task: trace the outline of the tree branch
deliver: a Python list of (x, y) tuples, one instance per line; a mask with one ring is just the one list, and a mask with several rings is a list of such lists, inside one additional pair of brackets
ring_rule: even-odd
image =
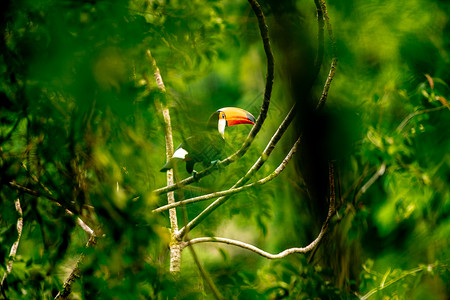
[(266, 82), (263, 101), (260, 112), (255, 124), (240, 149), (235, 153), (221, 162), (222, 164), (226, 165), (234, 161), (243, 156), (260, 130), (267, 116), (270, 103), (274, 77), (274, 59), (270, 44), (268, 28), (263, 12), (259, 4), (256, 0), (248, 0), (257, 18), (264, 49), (267, 60), (267, 67)]
[[(74, 268), (68, 277), (65, 281), (63, 285), (63, 289), (55, 296), (54, 300), (61, 299), (68, 299), (69, 296), (71, 292), (71, 287), (73, 282), (78, 278), (80, 278), (80, 266), (84, 258), (84, 253), (82, 253), (77, 261), (77, 262)], [(93, 233), (93, 235), (91, 235), (85, 247), (88, 248), (94, 246), (96, 243), (96, 237)]]
[[(12, 181), (8, 183), (10, 187), (27, 194), (37, 197), (43, 197), (48, 199), (55, 203), (58, 206), (64, 208), (64, 206), (62, 202), (50, 195), (47, 195), (34, 190), (28, 188), (18, 184), (14, 181)], [(79, 226), (87, 233), (91, 236), (91, 235), (95, 235), (95, 233), (83, 220), (70, 210), (66, 208), (65, 211), (68, 215), (76, 216), (77, 220), (76, 221)]]
[(235, 188), (231, 188), (227, 190), (212, 193), (180, 201), (176, 202), (172, 204), (165, 205), (153, 210), (154, 213), (164, 211), (173, 207), (177, 207), (179, 206), (206, 200), (213, 198), (235, 194), (243, 191), (249, 188), (265, 184), (272, 180), (280, 174), (285, 168), (295, 152), (297, 151), (298, 146), (300, 142), (300, 138), (298, 138), (289, 152), (284, 159), (276, 169), (270, 174), (264, 178), (250, 184)]
[(315, 64), (314, 68), (315, 68), (314, 78), (316, 78), (318, 75), (320, 71), (322, 65), (324, 53), (324, 21), (322, 8), (319, 2), (319, 0), (314, 0), (316, 7), (317, 12), (318, 30), (318, 36), (317, 55), (315, 60)]
[(215, 166), (210, 167), (197, 173), (195, 177), (191, 176), (174, 184), (169, 184), (165, 187), (154, 190), (153, 192), (157, 195), (175, 190), (192, 183), (195, 182), (217, 170), (219, 166), (226, 166), (235, 161), (244, 155), (250, 146), (252, 142), (260, 130), (266, 118), (269, 108), (273, 84), (274, 74), (274, 59), (270, 44), (268, 29), (262, 9), (256, 0), (248, 0), (258, 20), (260, 32), (267, 60), (267, 67), (266, 82), (263, 101), (261, 107), (258, 117), (254, 126), (253, 126), (246, 139), (239, 150), (223, 160), (218, 162)]
[(240, 241), (219, 237), (202, 237), (193, 239), (186, 242), (185, 243), (186, 246), (196, 244), (208, 242), (214, 242), (223, 243), (235, 246), (252, 251), (266, 258), (271, 259), (276, 259), (283, 258), (291, 254), (296, 253), (306, 253), (312, 250), (322, 238), (326, 231), (322, 229), (317, 238), (311, 243), (307, 246), (302, 248), (290, 248), (283, 251), (277, 254), (272, 254), (258, 248), (250, 244)]
[[(180, 273), (181, 261), (181, 250), (180, 243), (177, 239), (178, 225), (176, 209), (172, 207), (169, 211), (169, 218), (171, 226), (170, 258), (170, 272), (176, 274)], [(166, 151), (166, 158), (168, 162), (171, 158), (174, 151), (172, 129), (169, 109), (166, 104), (159, 103), (159, 101), (155, 100), (155, 107), (163, 113), (164, 124)], [(146, 53), (148, 58), (151, 62), (156, 82), (160, 90), (165, 97), (166, 90), (160, 72), (155, 60), (151, 54), (149, 48)], [(167, 181), (167, 185), (169, 186), (174, 184), (174, 174), (172, 168), (166, 171)], [(173, 191), (167, 193), (168, 204), (172, 204), (175, 203), (175, 196)]]
[(326, 101), (331, 83), (334, 78), (338, 60), (336, 52), (336, 41), (333, 32), (331, 23), (329, 17), (325, 0), (318, 0), (326, 23), (327, 27), (328, 34), (331, 42), (332, 58), (330, 69), (327, 79), (325, 83), (322, 95), (320, 99), (316, 108), (317, 110), (321, 109), (324, 105)]
[(409, 270), (396, 278), (394, 278), (386, 282), (383, 281), (381, 285), (372, 289), (368, 293), (363, 296), (358, 295), (359, 299), (364, 300), (370, 298), (373, 294), (386, 288), (404, 278), (410, 275), (414, 275), (416, 273), (426, 270), (432, 270), (436, 265), (437, 264), (433, 264), (429, 265), (425, 265), (411, 270)]
[(283, 258), (291, 254), (298, 253), (305, 253), (309, 252), (315, 248), (319, 243), (327, 232), (329, 221), (335, 212), (335, 198), (334, 169), (334, 165), (330, 162), (329, 169), (330, 193), (329, 209), (327, 217), (323, 224), (321, 229), (318, 235), (315, 240), (308, 245), (300, 248), (296, 247), (287, 249), (277, 254), (272, 254), (260, 249), (250, 244), (240, 241), (219, 237), (202, 237), (189, 240), (183, 243), (183, 247), (195, 244), (209, 242), (216, 242), (223, 243), (243, 248), (249, 250), (266, 258), (271, 259), (276, 259)]
[(361, 188), (356, 194), (354, 198), (354, 203), (356, 203), (357, 199), (359, 199), (361, 196), (363, 194), (374, 184), (376, 180), (384, 174), (386, 169), (386, 164), (384, 163), (382, 163), (379, 168), (373, 175)]
[(427, 109), (426, 109), (414, 112), (408, 115), (399, 125), (396, 130), (397, 133), (400, 133), (404, 128), (409, 121), (413, 118), (421, 114), (429, 113), (441, 110), (446, 108), (446, 106), (441, 106), (433, 108)]
[[(58, 200), (51, 195), (51, 191), (46, 188), (33, 174), (29, 173), (32, 179), (38, 183), (50, 195), (43, 194), (18, 184), (14, 180), (8, 183), (9, 186), (27, 194), (37, 197), (44, 197), (50, 200), (60, 207), (64, 208), (63, 204)], [(83, 253), (78, 260), (75, 267), (69, 276), (64, 283), (63, 290), (58, 293), (55, 297), (55, 299), (67, 299), (71, 292), (71, 286), (74, 280), (80, 276), (79, 266), (84, 258)], [(76, 218), (77, 225), (78, 225), (89, 235), (89, 239), (86, 245), (87, 248), (95, 244), (96, 234), (81, 218), (77, 216)], [(65, 212), (70, 215), (76, 216), (71, 210), (65, 208)], [(23, 165), (24, 169), (28, 171), (25, 165)], [(16, 204), (16, 210), (17, 208), (17, 202)], [(20, 216), (22, 213), (20, 210)]]
[(15, 201), (15, 208), (19, 216), (16, 227), (17, 229), (18, 236), (16, 241), (15, 241), (11, 247), (9, 258), (6, 268), (6, 271), (2, 278), (0, 285), (0, 288), (2, 293), (5, 298), (7, 298), (5, 294), (4, 287), (4, 283), (7, 277), (12, 271), (12, 267), (15, 260), (23, 228), (23, 214), (19, 199), (18, 197)]

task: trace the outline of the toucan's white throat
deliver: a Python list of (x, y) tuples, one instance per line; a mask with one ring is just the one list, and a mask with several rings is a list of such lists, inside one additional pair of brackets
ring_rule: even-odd
[(225, 138), (224, 133), (225, 135), (226, 120), (224, 119), (219, 119), (218, 124), (218, 130), (221, 135), (224, 140)]

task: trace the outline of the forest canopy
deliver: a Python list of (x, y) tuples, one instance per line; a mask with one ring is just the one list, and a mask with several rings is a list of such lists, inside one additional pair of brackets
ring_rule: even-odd
[[(448, 299), (450, 239), (450, 87), (450, 4), (441, 0), (358, 1), (292, 0), (204, 1), (134, 0), (124, 1), (24, 0), (1, 2), (0, 7), (0, 269), (2, 299), (423, 299)], [(160, 171), (179, 145), (196, 161), (192, 172), (180, 157), (166, 170)], [(246, 114), (232, 119), (230, 107), (242, 109)], [(213, 139), (202, 139), (211, 132)]]

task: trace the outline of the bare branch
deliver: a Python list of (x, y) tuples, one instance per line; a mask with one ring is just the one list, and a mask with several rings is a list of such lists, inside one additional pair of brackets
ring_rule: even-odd
[(358, 299), (365, 300), (369, 298), (374, 294), (386, 288), (402, 279), (406, 277), (425, 270), (432, 270), (435, 266), (436, 268), (436, 264), (432, 264), (428, 265), (424, 265), (402, 273), (401, 275), (386, 282), (383, 281), (381, 285), (372, 289), (368, 293), (363, 296), (358, 295)]
[(322, 238), (325, 233), (325, 230), (321, 230), (321, 231), (316, 239), (306, 247), (298, 248), (290, 248), (283, 251), (277, 254), (272, 254), (258, 248), (250, 244), (240, 241), (219, 237), (202, 237), (193, 239), (184, 243), (187, 245), (191, 245), (201, 243), (210, 242), (214, 242), (223, 243), (243, 248), (249, 250), (269, 259), (276, 259), (283, 258), (291, 254), (296, 253), (306, 253), (312, 250)]
[(326, 101), (331, 83), (334, 77), (338, 61), (336, 51), (336, 40), (335, 40), (331, 24), (329, 17), (325, 0), (318, 0), (327, 26), (328, 33), (331, 43), (332, 56), (332, 60), (329, 73), (326, 82), (324, 86), (323, 92), (321, 97), (316, 108), (317, 110), (322, 108)]
[(9, 182), (8, 181), (7, 185), (12, 188), (19, 191), (36, 197), (43, 197), (53, 202), (57, 205), (61, 207), (68, 207), (68, 208), (71, 212), (76, 210), (75, 206), (69, 203), (65, 203), (50, 195), (39, 192), (26, 187), (19, 184), (14, 180)]
[(386, 168), (386, 164), (384, 163), (382, 163), (379, 168), (374, 174), (361, 188), (355, 196), (355, 201), (370, 188), (377, 179), (383, 175), (384, 175)]
[(265, 184), (272, 180), (280, 174), (285, 168), (295, 152), (297, 151), (298, 146), (300, 142), (300, 138), (298, 138), (289, 152), (284, 159), (276, 169), (270, 174), (264, 178), (250, 184), (245, 185), (241, 187), (233, 188), (224, 191), (216, 192), (184, 200), (176, 202), (172, 204), (165, 205), (153, 210), (154, 213), (164, 211), (170, 208), (206, 200), (213, 198), (235, 194), (243, 191), (249, 188)]
[(319, 0), (314, 0), (316, 7), (317, 12), (318, 30), (318, 36), (317, 55), (315, 61), (315, 71), (314, 78), (316, 78), (320, 71), (323, 60), (324, 52), (324, 20), (323, 15), (322, 8), (319, 2)]
[[(189, 245), (189, 248), (196, 264), (202, 277), (206, 282), (210, 288), (214, 296), (214, 298), (219, 300), (224, 299), (224, 298), (219, 291), (210, 276), (202, 265), (192, 245)], [(181, 246), (181, 250), (185, 249)]]
[(409, 121), (413, 118), (421, 114), (429, 113), (441, 110), (446, 108), (446, 106), (441, 106), (433, 108), (427, 109), (426, 109), (414, 112), (408, 115), (399, 125), (396, 130), (396, 132), (400, 133), (404, 128)]
[(158, 68), (155, 60), (152, 55), (150, 50), (148, 48), (146, 52), (147, 57), (150, 61), (153, 69), (154, 75), (158, 87), (164, 94), (166, 91), (165, 86), (161, 76), (159, 68)]
[(258, 248), (250, 244), (240, 241), (219, 237), (201, 237), (186, 241), (183, 245), (183, 247), (190, 245), (201, 243), (210, 242), (216, 242), (223, 243), (243, 248), (249, 250), (269, 259), (276, 259), (283, 258), (291, 254), (298, 253), (306, 253), (312, 251), (319, 243), (327, 232), (329, 221), (335, 212), (335, 196), (334, 173), (334, 166), (331, 162), (329, 168), (330, 192), (330, 196), (329, 209), (327, 217), (323, 224), (321, 229), (318, 235), (315, 240), (308, 245), (300, 248), (296, 247), (287, 249), (277, 254), (272, 254)]
[[(44, 197), (52, 201), (57, 205), (64, 208), (63, 204), (51, 195), (51, 191), (46, 188), (33, 174), (29, 173), (34, 181), (41, 185), (41, 186), (49, 195), (44, 194), (22, 186), (16, 183), (15, 181), (9, 182), (9, 186), (14, 188), (22, 192), (38, 197)], [(58, 293), (55, 297), (55, 299), (67, 299), (71, 292), (71, 286), (74, 280), (79, 277), (79, 267), (84, 257), (83, 253), (78, 260), (75, 267), (69, 276), (64, 283), (63, 290)], [(96, 233), (79, 217), (76, 217), (76, 221), (79, 226), (89, 235), (89, 239), (86, 245), (87, 248), (95, 244)], [(65, 212), (70, 215), (74, 216), (75, 214), (71, 211), (69, 209), (65, 209)], [(28, 171), (25, 165), (22, 166)], [(22, 215), (22, 211), (20, 210), (20, 215)], [(16, 202), (16, 210), (18, 204)], [(20, 202), (18, 207), (20, 208)], [(21, 230), (19, 236), (20, 239)]]
[(240, 149), (225, 159), (217, 163), (214, 167), (210, 167), (197, 173), (195, 177), (191, 176), (175, 184), (169, 185), (169, 184), (165, 187), (157, 189), (152, 192), (157, 195), (178, 189), (184, 186), (195, 182), (217, 170), (219, 166), (226, 166), (235, 161), (244, 155), (250, 146), (252, 142), (260, 130), (266, 118), (268, 111), (271, 97), (274, 75), (274, 59), (270, 44), (268, 29), (262, 9), (256, 0), (248, 0), (258, 20), (260, 32), (267, 60), (267, 67), (266, 82), (263, 101), (261, 107), (260, 112), (255, 124), (252, 128)]
[[(50, 195), (47, 195), (34, 190), (28, 188), (18, 184), (14, 181), (12, 181), (8, 183), (9, 186), (16, 189), (17, 190), (36, 197), (43, 197), (48, 199), (55, 203), (56, 205), (60, 207), (64, 207), (63, 203), (62, 202)], [(91, 236), (91, 235), (95, 235), (95, 232), (79, 217), (77, 217), (77, 224), (87, 233)], [(70, 210), (65, 208), (65, 212), (70, 215), (76, 216), (77, 215)]]
[(4, 283), (7, 277), (12, 271), (12, 267), (15, 260), (23, 228), (23, 214), (19, 198), (17, 198), (15, 202), (15, 208), (19, 216), (16, 227), (18, 235), (17, 239), (13, 244), (11, 247), (9, 258), (6, 268), (6, 271), (2, 278), (0, 285), (1, 291), (5, 298), (7, 298), (4, 292)]
[[(180, 272), (181, 262), (181, 249), (179, 241), (175, 238), (178, 231), (178, 225), (176, 209), (172, 207), (169, 211), (169, 217), (172, 233), (170, 247), (170, 272), (176, 274)], [(170, 114), (167, 105), (155, 101), (155, 107), (163, 113), (164, 124), (166, 151), (166, 158), (168, 162), (171, 158), (174, 151), (172, 130)], [(163, 95), (165, 95), (166, 90), (158, 67), (155, 60), (151, 54), (150, 50), (147, 50), (147, 57), (150, 61), (152, 65), (156, 82)], [(167, 185), (169, 186), (174, 184), (174, 174), (172, 169), (166, 171), (167, 181)], [(172, 204), (175, 203), (175, 196), (173, 191), (167, 193), (168, 204)]]
[(334, 162), (330, 162), (329, 165), (329, 190), (330, 188), (329, 210), (327, 220), (334, 214), (336, 207), (336, 198), (335, 179), (335, 173), (334, 168), (335, 170)]
[[(189, 249), (193, 257), (195, 263), (203, 279), (210, 288), (213, 294), (216, 299), (223, 299), (223, 297), (219, 290), (210, 276), (201, 263), (201, 262), (193, 246), (189, 246)], [(186, 224), (188, 219), (188, 216), (186, 206), (182, 207), (182, 208), (184, 224)], [(184, 194), (183, 190), (180, 190), (178, 195), (180, 199), (184, 199)], [(182, 241), (179, 241), (180, 251), (185, 250), (182, 246)], [(186, 239), (189, 239), (188, 234), (190, 233), (186, 232), (186, 236), (185, 234)], [(177, 177), (177, 172), (175, 172), (175, 178), (177, 182), (178, 175)]]

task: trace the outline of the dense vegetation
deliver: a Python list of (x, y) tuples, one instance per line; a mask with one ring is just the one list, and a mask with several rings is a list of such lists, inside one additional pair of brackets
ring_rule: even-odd
[[(153, 213), (154, 208), (167, 204), (167, 196), (153, 191), (167, 185), (166, 173), (158, 172), (166, 160), (165, 127), (161, 109), (169, 109), (175, 145), (202, 128), (211, 113), (222, 107), (237, 106), (258, 116), (267, 90), (268, 60), (255, 10), (247, 1), (201, 1), (138, 0), (120, 1), (26, 0), (1, 2), (0, 79), (0, 273), (2, 280), (0, 297), (12, 299), (51, 299), (66, 288), (58, 297), (78, 299), (221, 299), (406, 299), (448, 299), (450, 239), (450, 105), (450, 46), (450, 4), (439, 0), (411, 0), (327, 1), (327, 11), (323, 0), (261, 0), (275, 62), (273, 86), (267, 118), (246, 153), (233, 163), (215, 168), (210, 174), (174, 193), (177, 201), (229, 188), (253, 166), (293, 105), (297, 115), (269, 157), (249, 183), (267, 176), (278, 167), (300, 135), (301, 139), (297, 152), (278, 176), (266, 184), (251, 187), (234, 195), (183, 237), (187, 239), (218, 236), (243, 241), (271, 253), (309, 245), (325, 227), (327, 232), (313, 250), (271, 260), (245, 249), (215, 242), (184, 247), (180, 273), (168, 271), (174, 242), (168, 211)], [(227, 127), (225, 157), (240, 149), (252, 126)], [(208, 206), (214, 198), (177, 208), (180, 229)], [(166, 91), (156, 84), (152, 62), (159, 68)], [(332, 199), (337, 202), (330, 221), (326, 216)], [(180, 165), (176, 180), (191, 176)], [(328, 73), (335, 57), (339, 60), (334, 77)], [(321, 98), (325, 106), (315, 109)], [(326, 93), (327, 80), (333, 79)]]

